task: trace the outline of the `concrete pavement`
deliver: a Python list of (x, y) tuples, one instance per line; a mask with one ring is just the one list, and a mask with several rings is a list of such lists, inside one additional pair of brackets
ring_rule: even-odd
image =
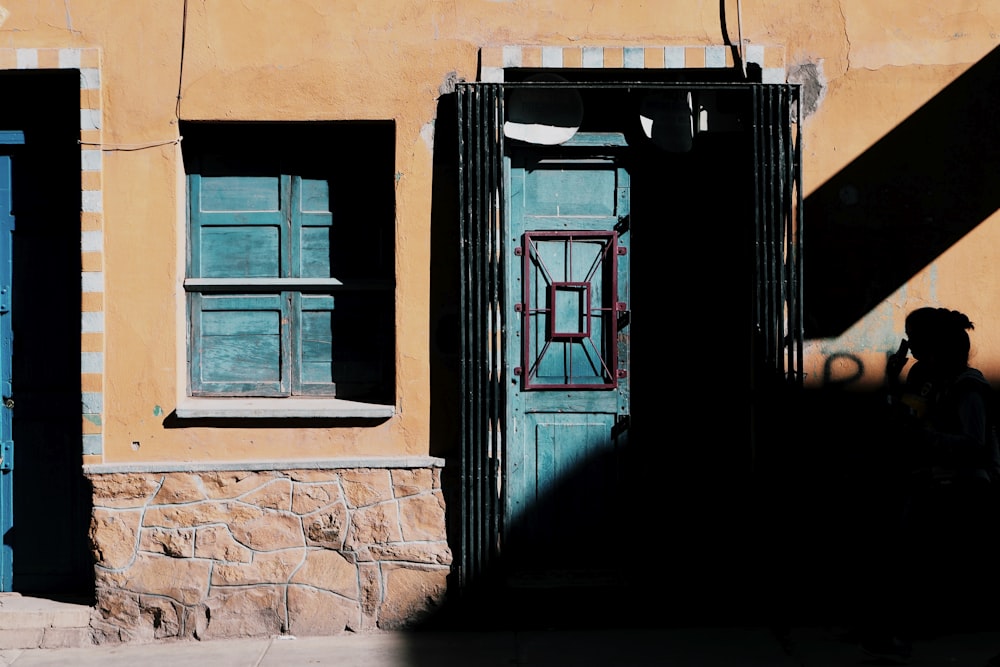
[[(471, 632), (386, 632), (303, 638), (270, 638), (204, 641), (173, 641), (150, 644), (0, 651), (0, 663), (20, 667), (134, 667), (294, 667), (300, 665), (331, 665), (339, 667), (600, 667), (841, 667), (880, 664), (864, 656), (855, 643), (846, 640), (833, 628), (797, 628), (790, 631), (787, 644), (766, 628), (724, 628), (692, 628)], [(916, 642), (911, 665), (933, 667), (983, 667), (988, 658), (1000, 650), (1000, 630), (947, 636)]]

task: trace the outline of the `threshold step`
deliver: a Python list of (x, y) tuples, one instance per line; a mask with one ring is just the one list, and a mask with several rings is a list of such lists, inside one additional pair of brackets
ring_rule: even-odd
[(66, 648), (92, 646), (93, 642), (90, 626), (92, 607), (86, 603), (28, 596), (17, 593), (0, 593), (0, 650), (39, 648)]

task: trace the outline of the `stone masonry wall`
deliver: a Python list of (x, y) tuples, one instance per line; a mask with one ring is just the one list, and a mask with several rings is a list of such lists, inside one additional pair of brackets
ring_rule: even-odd
[(92, 624), (95, 643), (142, 642), (175, 637), (205, 639), (286, 634), (303, 636), (404, 628), (427, 616), (443, 602), (452, 556), (446, 540), (444, 503), (438, 468), (394, 469), (357, 468), (353, 469), (90, 474), (94, 504), (90, 534), (95, 565), (96, 607)]

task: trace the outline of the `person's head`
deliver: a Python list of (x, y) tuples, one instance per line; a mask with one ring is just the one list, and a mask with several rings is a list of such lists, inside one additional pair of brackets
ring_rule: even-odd
[(944, 308), (925, 307), (912, 311), (906, 318), (905, 326), (911, 352), (914, 358), (942, 368), (963, 368), (967, 366), (970, 349), (970, 339), (967, 331), (975, 329), (973, 324), (966, 315), (961, 312)]

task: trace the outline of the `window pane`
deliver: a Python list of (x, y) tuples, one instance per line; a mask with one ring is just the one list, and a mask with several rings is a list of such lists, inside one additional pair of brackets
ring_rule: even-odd
[(332, 316), (334, 297), (327, 295), (318, 296), (302, 295), (301, 333), (301, 377), (303, 383), (333, 383), (333, 327)]
[(303, 178), (300, 179), (302, 195), (300, 210), (304, 212), (321, 212), (330, 213), (329, 196), (329, 182), (324, 179), (311, 179)]
[(203, 313), (203, 324), (202, 377), (205, 382), (251, 382), (280, 380), (280, 345), (279, 314), (272, 312), (256, 312), (223, 311)]
[(303, 227), (301, 231), (301, 277), (318, 278), (326, 278), (331, 277), (331, 259), (330, 255), (331, 243), (331, 227)]
[(196, 307), (200, 307), (196, 335), (201, 363), (199, 379), (202, 385), (209, 385), (226, 390), (243, 390), (248, 385), (263, 383), (275, 384), (281, 382), (281, 341), (282, 299), (277, 295), (212, 295), (202, 294), (193, 296)]
[(201, 181), (201, 192), (200, 211), (279, 211), (280, 193), (280, 180), (278, 176), (260, 177), (216, 177), (202, 176)]
[(599, 170), (597, 165), (588, 165), (588, 170), (555, 163), (542, 163), (536, 166), (536, 171), (531, 179), (526, 179), (524, 195), (525, 215), (558, 216), (594, 215), (609, 216), (614, 215), (616, 210), (615, 192), (616, 172), (613, 164), (604, 170)]
[(280, 247), (280, 229), (274, 226), (209, 226), (200, 228), (201, 277), (278, 277), (280, 269), (279, 253)]

